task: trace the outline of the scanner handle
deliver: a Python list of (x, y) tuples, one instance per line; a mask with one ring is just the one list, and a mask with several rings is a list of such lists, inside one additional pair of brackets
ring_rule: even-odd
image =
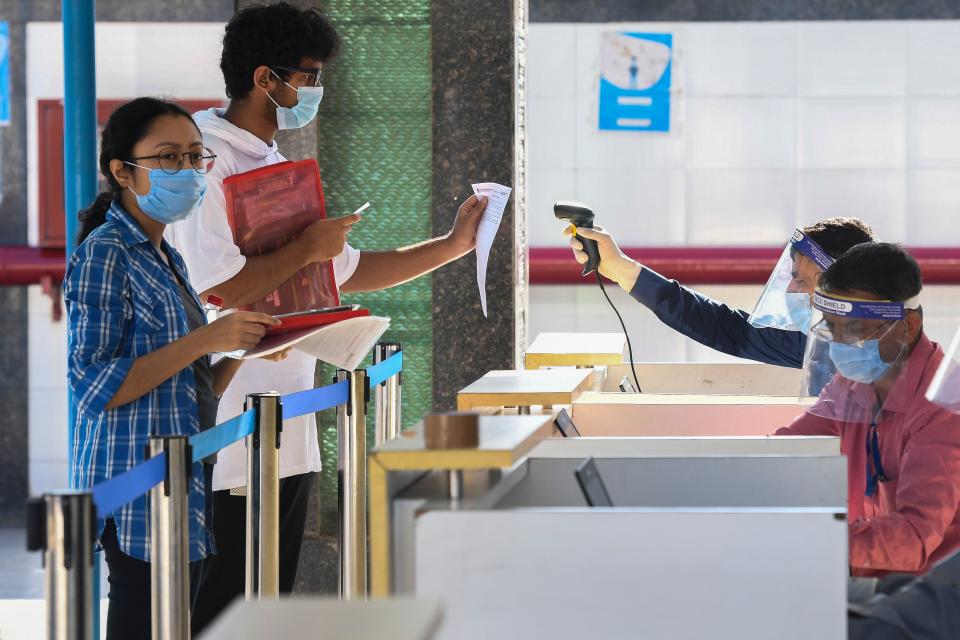
[[(578, 203), (561, 201), (554, 204), (554, 213), (556, 218), (570, 222), (576, 227), (593, 229), (594, 213), (588, 206)], [(595, 240), (577, 236), (589, 260), (584, 264), (581, 275), (585, 276), (597, 270), (600, 263), (599, 245)]]
[[(586, 237), (576, 236), (583, 246), (583, 248), (588, 257), (587, 261), (584, 265), (581, 275), (586, 276), (599, 268), (600, 260), (599, 246), (596, 240), (585, 238)], [(576, 225), (580, 227), (593, 229), (592, 223), (588, 225)]]

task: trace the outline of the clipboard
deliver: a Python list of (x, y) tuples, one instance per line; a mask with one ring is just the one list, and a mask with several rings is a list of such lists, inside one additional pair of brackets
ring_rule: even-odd
[[(257, 256), (276, 251), (298, 237), (305, 228), (317, 220), (326, 218), (325, 202), (319, 168), (315, 159), (300, 161), (286, 161), (228, 177), (223, 180), (224, 193), (228, 220), (236, 244), (244, 256)], [(306, 266), (262, 299), (242, 308), (275, 316), (340, 306), (339, 295), (331, 260)]]

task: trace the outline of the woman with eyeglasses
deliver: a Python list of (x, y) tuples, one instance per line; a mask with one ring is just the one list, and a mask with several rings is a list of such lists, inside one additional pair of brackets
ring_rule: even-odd
[[(79, 216), (82, 223), (77, 249), (70, 258), (64, 282), (64, 294), (68, 311), (69, 381), (76, 407), (71, 475), (73, 487), (90, 488), (142, 462), (150, 435), (190, 435), (214, 426), (219, 398), (242, 361), (226, 358), (213, 365), (209, 354), (253, 348), (276, 319), (260, 313), (235, 312), (206, 325), (202, 304), (191, 287), (181, 255), (162, 239), (166, 225), (194, 214), (205, 194), (205, 176), (216, 157), (203, 147), (200, 132), (187, 112), (174, 103), (141, 97), (116, 109), (103, 131), (99, 167), (110, 188)], [(109, 515), (98, 526), (99, 545), (105, 552), (110, 582), (107, 639), (128, 639), (151, 637), (148, 499), (142, 496)], [(208, 512), (212, 467), (200, 462), (193, 464), (189, 500), (189, 551), (193, 591), (198, 583), (200, 561), (214, 550)]]

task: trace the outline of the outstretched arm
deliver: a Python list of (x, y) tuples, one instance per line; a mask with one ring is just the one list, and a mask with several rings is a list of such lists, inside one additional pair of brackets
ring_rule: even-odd
[(400, 285), (430, 272), (469, 253), (476, 245), (477, 227), (486, 204), (486, 198), (479, 198), (475, 195), (467, 199), (460, 208), (453, 229), (446, 235), (413, 245), (388, 251), (362, 252), (355, 273), (340, 287), (345, 292), (375, 291)]

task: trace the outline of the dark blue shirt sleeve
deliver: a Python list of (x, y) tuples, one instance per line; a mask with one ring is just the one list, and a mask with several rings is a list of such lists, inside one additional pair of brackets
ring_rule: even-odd
[(802, 367), (806, 342), (806, 333), (767, 327), (761, 328), (755, 327), (748, 322), (749, 313), (740, 310), (736, 310), (689, 289), (673, 280), (669, 280), (644, 266), (630, 294), (633, 298), (653, 311), (656, 316), (668, 326), (699, 343), (729, 355), (774, 365), (798, 368)]

